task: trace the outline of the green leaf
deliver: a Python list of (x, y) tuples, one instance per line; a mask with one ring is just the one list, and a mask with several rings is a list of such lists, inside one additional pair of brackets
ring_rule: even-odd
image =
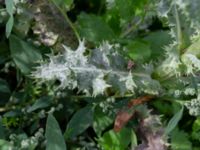
[(119, 13), (121, 19), (120, 19), (123, 25), (124, 24), (129, 22), (132, 17), (133, 19), (134, 13), (134, 2), (131, 0), (126, 0), (126, 3), (123, 2), (125, 1), (119, 0), (115, 0), (117, 11), (118, 9)]
[(10, 16), (12, 16), (14, 11), (14, 0), (6, 0), (5, 3), (6, 6), (6, 10)]
[(112, 130), (109, 131), (104, 134), (99, 140), (99, 144), (101, 145), (102, 149), (107, 150), (126, 150), (131, 141), (131, 129), (124, 128), (119, 132), (117, 133)]
[(82, 13), (78, 18), (78, 28), (80, 35), (90, 41), (95, 43), (96, 42), (100, 42), (104, 40), (110, 40), (115, 38), (115, 35), (113, 31), (109, 26), (110, 25), (106, 24), (102, 18), (98, 16), (85, 14), (86, 13)]
[(136, 149), (134, 148), (138, 145), (136, 133), (133, 131), (131, 133), (131, 149)]
[(200, 141), (200, 118), (197, 118), (194, 122), (192, 126), (192, 135), (191, 133), (192, 139)]
[(112, 10), (107, 10), (107, 12), (103, 17), (103, 18), (105, 21), (112, 29), (116, 35), (120, 35), (121, 33), (121, 29), (122, 31), (120, 24), (120, 18), (117, 10), (115, 9), (110, 9)]
[(6, 37), (8, 38), (10, 36), (14, 23), (14, 17), (12, 16), (11, 15), (6, 25)]
[(36, 101), (32, 106), (28, 108), (27, 112), (30, 112), (28, 113), (35, 111), (35, 110), (48, 107), (51, 103), (51, 98), (49, 97), (43, 97), (37, 100)]
[(41, 54), (36, 48), (29, 44), (30, 43), (25, 42), (16, 36), (15, 35), (11, 35), (9, 39), (11, 54), (12, 57), (14, 61), (19, 68), (22, 72), (22, 73), (26, 74), (30, 73), (31, 70), (35, 63), (42, 59), (42, 55)]
[(0, 140), (0, 149), (3, 150), (9, 150), (13, 149), (13, 148), (12, 144), (7, 141), (3, 140)]
[(135, 61), (146, 61), (151, 55), (151, 51), (150, 46), (147, 42), (139, 40), (138, 41), (134, 41), (130, 43), (127, 45), (128, 53), (129, 57)]
[(67, 149), (64, 138), (60, 129), (59, 125), (53, 115), (49, 114), (48, 119), (47, 117), (46, 131), (45, 135), (47, 142), (46, 146), (46, 150), (67, 150)]
[(165, 53), (164, 46), (169, 45), (172, 40), (171, 35), (170, 37), (169, 31), (165, 31), (161, 30), (161, 31), (152, 32), (147, 35), (143, 40), (148, 42), (152, 51), (151, 52), (151, 59), (153, 59), (157, 60), (161, 58), (163, 58), (163, 57)]
[(98, 136), (101, 136), (102, 131), (106, 129), (106, 127), (107, 127), (112, 124), (113, 120), (101, 111), (98, 109), (96, 110), (95, 111), (93, 124), (93, 128), (95, 132), (96, 132)]
[(65, 132), (65, 137), (68, 138), (72, 138), (80, 134), (84, 131), (90, 126), (92, 125), (93, 119), (93, 110), (91, 106), (87, 106), (81, 109), (73, 115), (73, 116), (69, 122), (67, 126), (67, 128)]
[(200, 118), (197, 118), (194, 122), (192, 128), (193, 131), (199, 131), (200, 129)]
[(5, 1), (6, 9), (6, 10), (10, 16), (6, 25), (6, 37), (8, 38), (9, 37), (13, 27), (14, 23), (14, 19), (13, 15), (14, 11), (14, 1), (12, 0), (7, 0)]
[(192, 150), (192, 144), (189, 140), (188, 134), (183, 131), (181, 131), (176, 128), (172, 133), (171, 136), (171, 149), (174, 150)]
[(63, 8), (61, 9), (65, 8), (68, 12), (70, 10), (72, 3), (73, 5), (73, 0), (52, 0), (54, 4), (58, 7)]
[(180, 111), (179, 111), (172, 117), (167, 126), (165, 130), (165, 133), (168, 134), (175, 128), (182, 117), (184, 108), (183, 106)]

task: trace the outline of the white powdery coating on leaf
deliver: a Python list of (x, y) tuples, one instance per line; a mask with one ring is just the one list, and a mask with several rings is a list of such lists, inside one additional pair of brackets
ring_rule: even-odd
[(92, 85), (93, 89), (93, 95), (94, 97), (100, 94), (103, 94), (106, 88), (111, 87), (111, 85), (107, 84), (106, 83), (104, 79), (103, 80), (104, 75), (102, 74), (98, 76), (93, 82), (93, 87)]
[(64, 45), (63, 46), (65, 50), (64, 57), (65, 59), (68, 67), (72, 67), (77, 65), (81, 65), (82, 66), (86, 65), (88, 61), (86, 56), (84, 56), (84, 54), (86, 50), (84, 43), (84, 41), (79, 41), (79, 45), (77, 49), (78, 50), (72, 51), (71, 48), (68, 47)]
[[(111, 45), (107, 42), (102, 43), (102, 45), (86, 53), (86, 48), (84, 45), (84, 41), (80, 41), (78, 48), (74, 51), (67, 46), (63, 46), (65, 50), (63, 54), (60, 54), (56, 56), (50, 55), (49, 58), (49, 62), (43, 62), (39, 68), (38, 66), (36, 71), (32, 73), (33, 77), (40, 79), (44, 82), (54, 80), (52, 81), (59, 80), (60, 82), (60, 88), (66, 88), (71, 89), (78, 88), (78, 92), (83, 92), (89, 95), (96, 96), (99, 94), (104, 94), (105, 90), (109, 87), (113, 87), (114, 92), (119, 92), (120, 94), (129, 93), (134, 94), (134, 91), (137, 86), (136, 85), (137, 82), (133, 80), (133, 75), (137, 76), (137, 80), (141, 80), (148, 83), (145, 87), (140, 89), (146, 90), (147, 86), (156, 88), (152, 88), (157, 91), (160, 89), (155, 82), (151, 79), (152, 67), (148, 66), (144, 67), (146, 71), (132, 72), (126, 69), (127, 63), (123, 56), (116, 52), (120, 48), (115, 45)], [(142, 74), (141, 72), (146, 72)], [(152, 89), (150, 92), (152, 93)]]
[(102, 58), (103, 56), (103, 61), (104, 61), (108, 64), (110, 65), (110, 62), (107, 55), (108, 55), (113, 46), (111, 45), (106, 41), (107, 42), (104, 42), (100, 45), (99, 50), (103, 52)]
[(167, 57), (163, 64), (163, 67), (166, 73), (167, 72), (173, 74), (173, 72), (176, 76), (180, 76), (181, 73), (180, 70), (181, 61), (180, 60), (179, 54), (175, 48), (177, 44), (175, 41), (174, 43), (170, 44), (170, 45), (165, 47), (166, 53), (166, 57)]
[(124, 81), (125, 83), (126, 88), (130, 91), (134, 93), (134, 90), (137, 86), (134, 81), (133, 78), (131, 71), (129, 74), (130, 75), (120, 78), (120, 81)]
[(182, 56), (182, 60), (183, 62), (187, 68), (187, 74), (194, 74), (194, 71), (199, 71), (200, 69), (200, 61), (195, 55), (189, 54), (185, 54)]

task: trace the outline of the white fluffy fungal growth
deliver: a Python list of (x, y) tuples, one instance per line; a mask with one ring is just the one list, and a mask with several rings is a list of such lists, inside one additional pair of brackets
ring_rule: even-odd
[[(60, 88), (66, 88), (71, 89), (78, 88), (79, 91), (90, 93), (90, 95), (95, 96), (99, 95), (104, 93), (107, 88), (112, 88), (112, 91), (122, 95), (126, 93), (130, 93), (134, 94), (137, 87), (141, 85), (140, 80), (148, 83), (148, 85), (153, 87), (155, 83), (151, 78), (151, 72), (145, 72), (143, 69), (138, 72), (133, 70), (131, 71), (127, 69), (127, 60), (125, 60), (123, 56), (118, 53), (119, 45), (111, 45), (107, 42), (103, 42), (101, 46), (94, 49), (87, 49), (88, 51), (86, 53), (86, 48), (84, 44), (84, 41), (80, 41), (77, 50), (70, 50), (72, 49), (64, 45), (65, 53), (55, 56), (49, 55), (49, 62), (45, 62), (35, 69), (37, 70), (32, 73), (33, 77), (40, 79), (42, 80), (40, 81), (59, 80), (60, 82)], [(134, 77), (136, 77), (138, 81), (136, 85)], [(158, 86), (158, 91), (160, 88)]]
[(127, 89), (128, 90), (132, 92), (134, 92), (135, 88), (137, 88), (137, 86), (133, 79), (132, 74), (130, 71), (129, 75), (121, 78), (120, 81), (125, 82), (125, 85)]
[(103, 94), (106, 88), (111, 87), (111, 86), (106, 83), (105, 80), (103, 80), (104, 75), (103, 74), (99, 75), (96, 79), (94, 79), (92, 87), (93, 87), (93, 96), (97, 96), (99, 94)]
[(185, 54), (182, 56), (182, 60), (185, 65), (187, 69), (187, 74), (194, 74), (194, 72), (200, 71), (200, 61), (195, 55), (189, 54)]

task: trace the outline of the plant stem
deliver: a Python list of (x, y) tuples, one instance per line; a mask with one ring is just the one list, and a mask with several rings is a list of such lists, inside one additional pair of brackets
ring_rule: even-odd
[[(128, 95), (120, 96), (116, 95), (110, 96), (108, 97), (118, 98), (116, 99), (125, 98), (131, 98), (135, 95), (131, 94), (126, 94)], [(79, 99), (88, 98), (97, 98), (92, 96), (78, 95), (72, 95), (74, 96), (70, 96), (70, 97)]]
[(184, 102), (189, 102), (189, 100), (185, 101), (187, 100), (178, 100), (162, 97), (164, 98), (160, 97), (162, 98), (159, 98), (159, 100), (162, 100), (170, 102), (175, 102), (180, 104), (183, 105), (186, 103)]
[(63, 11), (63, 9), (56, 4), (53, 0), (48, 0), (51, 1), (53, 3), (63, 16), (66, 21), (69, 25), (73, 31), (78, 41), (80, 40), (80, 36), (74, 25), (70, 19), (69, 18), (65, 11)]

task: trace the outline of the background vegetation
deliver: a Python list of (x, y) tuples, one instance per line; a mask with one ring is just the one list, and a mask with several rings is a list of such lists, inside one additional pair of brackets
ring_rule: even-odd
[(200, 33), (200, 20), (199, 13), (200, 3), (196, 0), (88, 0), (0, 0), (0, 137), (0, 150), (32, 150), (36, 149), (59, 150), (164, 150), (200, 150), (200, 145)]

